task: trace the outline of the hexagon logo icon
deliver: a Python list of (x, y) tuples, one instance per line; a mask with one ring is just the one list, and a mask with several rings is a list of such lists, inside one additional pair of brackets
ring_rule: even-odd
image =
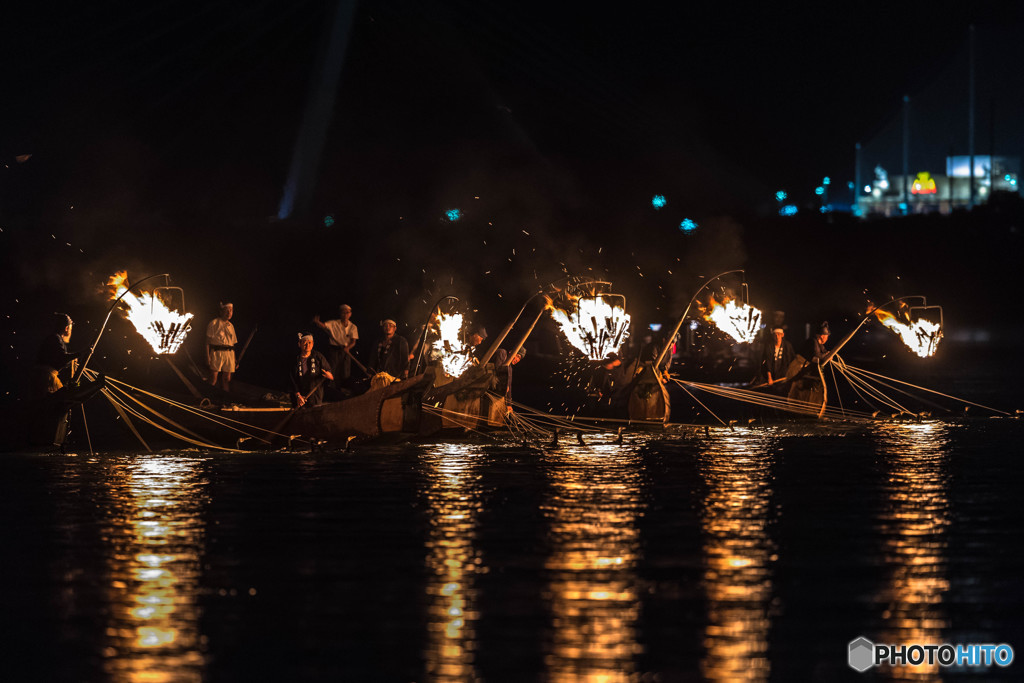
[(848, 663), (850, 667), (859, 672), (863, 672), (873, 666), (873, 654), (874, 646), (872, 642), (861, 636), (849, 643), (848, 648)]

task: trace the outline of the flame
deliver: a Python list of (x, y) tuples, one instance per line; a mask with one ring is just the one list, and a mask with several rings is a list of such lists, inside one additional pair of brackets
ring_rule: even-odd
[(439, 313), (436, 322), (439, 333), (439, 338), (433, 342), (432, 348), (440, 358), (442, 368), (447, 375), (456, 378), (460, 376), (472, 365), (471, 349), (462, 342), (460, 334), (463, 322), (463, 315), (459, 313), (449, 314)]
[(602, 295), (598, 294), (591, 296), (585, 296), (578, 299), (575, 313), (570, 313), (552, 305), (549, 310), (570, 343), (592, 360), (602, 360), (610, 354), (618, 351), (628, 336), (630, 317), (622, 306), (613, 305)]
[(721, 304), (712, 296), (709, 303), (710, 310), (704, 314), (704, 318), (715, 325), (719, 330), (727, 334), (740, 343), (749, 343), (754, 340), (760, 325), (762, 315), (761, 311), (746, 304), (737, 306), (735, 300), (727, 297)]
[(874, 309), (873, 313), (883, 325), (896, 333), (907, 347), (921, 358), (931, 357), (936, 352), (938, 343), (942, 336), (941, 325), (923, 318), (911, 322), (908, 312), (901, 307), (900, 312), (900, 317), (881, 309)]
[(170, 310), (159, 297), (151, 293), (139, 292), (128, 292), (127, 275), (126, 271), (119, 271), (108, 279), (107, 286), (113, 290), (109, 299), (114, 300), (124, 294), (120, 301), (127, 318), (152, 347), (157, 354), (174, 354), (186, 338), (193, 315), (189, 313), (180, 313)]

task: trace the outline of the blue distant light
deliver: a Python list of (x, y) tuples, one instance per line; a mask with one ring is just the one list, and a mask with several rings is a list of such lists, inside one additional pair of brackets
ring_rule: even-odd
[(324, 226), (327, 227), (331, 227), (335, 224), (335, 220), (333, 215), (326, 215), (323, 220)]
[(656, 210), (662, 208), (667, 204), (667, 200), (664, 196), (659, 194), (654, 196), (651, 201), (652, 205)]
[(462, 216), (460, 209), (450, 209), (445, 212), (446, 219), (452, 222), (459, 220)]
[(679, 226), (682, 231), (687, 233), (691, 232), (697, 228), (698, 224), (691, 219), (687, 218), (681, 222)]
[(776, 200), (780, 202), (784, 201), (788, 198), (788, 194), (785, 191), (781, 190), (775, 193)]
[(779, 215), (784, 216), (792, 216), (798, 214), (798, 208), (794, 205), (790, 204), (784, 206), (779, 209)]
[(830, 185), (831, 181), (830, 177), (826, 176), (823, 180), (822, 185), (826, 186)]
[(815, 194), (820, 196), (824, 194), (825, 190), (824, 186), (819, 186), (815, 188)]

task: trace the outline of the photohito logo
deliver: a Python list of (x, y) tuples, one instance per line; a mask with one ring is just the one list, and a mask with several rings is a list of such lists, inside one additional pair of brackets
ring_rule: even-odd
[(1005, 667), (1013, 663), (1014, 651), (1009, 644), (923, 644), (898, 645), (875, 644), (862, 636), (848, 643), (848, 665), (858, 672), (863, 672), (872, 667), (888, 663), (894, 666), (913, 666), (938, 664), (943, 667), (957, 666), (962, 667), (988, 667), (994, 665)]

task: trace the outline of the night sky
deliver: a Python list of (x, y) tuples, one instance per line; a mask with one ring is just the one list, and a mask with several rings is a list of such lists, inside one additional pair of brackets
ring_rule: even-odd
[[(116, 267), (141, 275), (170, 271), (204, 322), (220, 300), (234, 299), (240, 333), (256, 322), (273, 330), (306, 328), (311, 314), (331, 315), (343, 300), (352, 304), (365, 337), (384, 316), (415, 327), (439, 294), (458, 294), (489, 324), (499, 325), (537, 285), (569, 272), (611, 276), (649, 319), (676, 314), (702, 276), (758, 261), (750, 229), (778, 189), (787, 189), (796, 201), (808, 201), (823, 176), (852, 180), (854, 144), (882, 137), (899, 117), (901, 97), (959, 88), (948, 75), (962, 66), (970, 23), (986, 36), (1019, 36), (1023, 13), (1016, 2), (705, 4), (632, 3), (627, 7), (600, 7), (592, 3), (364, 2), (357, 4), (310, 201), (284, 221), (277, 218), (299, 128), (336, 5), (323, 2), (211, 2), (31, 4), (4, 9), (0, 111), (0, 243), (11, 266), (3, 277), (7, 335), (34, 325), (41, 313), (63, 308), (88, 321), (105, 311), (92, 290)], [(990, 121), (1020, 111), (1020, 62), (987, 71), (979, 92)], [(685, 217), (701, 226), (692, 236), (677, 229)], [(269, 332), (259, 342), (273, 349), (282, 343)], [(1000, 124), (1000, 144), (1018, 139)], [(650, 205), (655, 193), (668, 199), (660, 211)], [(446, 211), (458, 208), (459, 221), (447, 220)]]

